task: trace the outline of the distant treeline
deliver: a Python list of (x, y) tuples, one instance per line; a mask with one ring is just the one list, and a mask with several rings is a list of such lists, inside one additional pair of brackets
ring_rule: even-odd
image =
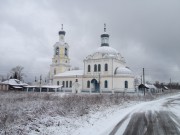
[(169, 89), (180, 89), (180, 84), (178, 83), (173, 82), (171, 83), (166, 84), (168, 83), (162, 83), (156, 82), (154, 85), (158, 88), (163, 88), (163, 86), (165, 86)]

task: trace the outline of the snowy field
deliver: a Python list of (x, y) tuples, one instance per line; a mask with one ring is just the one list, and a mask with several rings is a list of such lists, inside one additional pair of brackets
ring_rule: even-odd
[[(166, 92), (161, 94), (155, 95), (148, 94), (144, 97), (143, 95), (131, 94), (92, 94), (79, 94), (79, 95), (59, 93), (37, 93), (15, 92), (0, 92), (0, 134), (13, 135), (73, 135), (71, 134), (78, 135), (91, 135), (122, 134), (123, 132), (127, 132), (126, 134), (130, 134), (130, 133), (126, 131), (126, 127), (133, 128), (128, 123), (134, 117), (138, 117), (142, 111), (142, 115), (150, 115), (155, 112), (163, 111), (162, 114), (166, 115), (166, 109), (163, 108), (171, 109), (171, 112), (176, 113), (175, 115), (179, 117), (179, 115), (176, 108), (171, 108), (171, 104), (178, 104), (174, 97), (178, 97), (177, 91), (170, 92), (172, 93)], [(166, 102), (169, 96), (172, 96), (172, 101)], [(139, 112), (135, 115), (132, 115), (136, 112)], [(148, 108), (152, 111), (150, 113)]]

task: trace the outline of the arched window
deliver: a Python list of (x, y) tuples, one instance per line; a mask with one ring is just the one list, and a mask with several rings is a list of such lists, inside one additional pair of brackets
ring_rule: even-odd
[(108, 71), (108, 64), (105, 64), (105, 69), (103, 70)]
[(63, 86), (61, 87), (65, 87), (65, 82), (63, 80), (62, 84)]
[(59, 55), (59, 47), (56, 47), (55, 51), (55, 55)]
[(101, 66), (102, 65), (98, 64), (98, 69), (99, 73), (101, 70)]
[(66, 81), (66, 88), (68, 88), (68, 81)]
[(125, 81), (125, 88), (128, 88), (128, 81)]
[(108, 81), (106, 79), (104, 82), (104, 88), (108, 88)]
[(65, 50), (65, 56), (68, 56), (68, 51), (66, 47)]
[(97, 65), (95, 63), (94, 68), (94, 72), (97, 72)]
[(90, 88), (90, 81), (87, 81), (87, 88)]
[(56, 69), (54, 69), (54, 75), (56, 75)]
[(71, 80), (69, 86), (70, 84), (70, 89), (72, 86), (72, 82)]
[(59, 81), (57, 81), (57, 85), (59, 85)]
[(91, 67), (92, 66), (88, 65), (88, 72), (91, 72)]

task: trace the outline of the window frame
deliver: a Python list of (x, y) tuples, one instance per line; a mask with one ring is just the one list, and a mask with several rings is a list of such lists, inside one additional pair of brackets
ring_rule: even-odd
[(108, 81), (106, 79), (104, 82), (104, 88), (108, 88)]
[(94, 68), (94, 72), (97, 72), (97, 65), (95, 63)]
[(103, 66), (105, 66), (104, 69), (104, 71), (108, 71), (108, 64), (107, 63)]

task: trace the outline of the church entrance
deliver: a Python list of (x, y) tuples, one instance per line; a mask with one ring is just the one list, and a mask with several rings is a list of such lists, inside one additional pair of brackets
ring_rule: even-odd
[(97, 80), (96, 79), (92, 79), (91, 81), (92, 87), (92, 92), (100, 92), (99, 89), (99, 84)]

